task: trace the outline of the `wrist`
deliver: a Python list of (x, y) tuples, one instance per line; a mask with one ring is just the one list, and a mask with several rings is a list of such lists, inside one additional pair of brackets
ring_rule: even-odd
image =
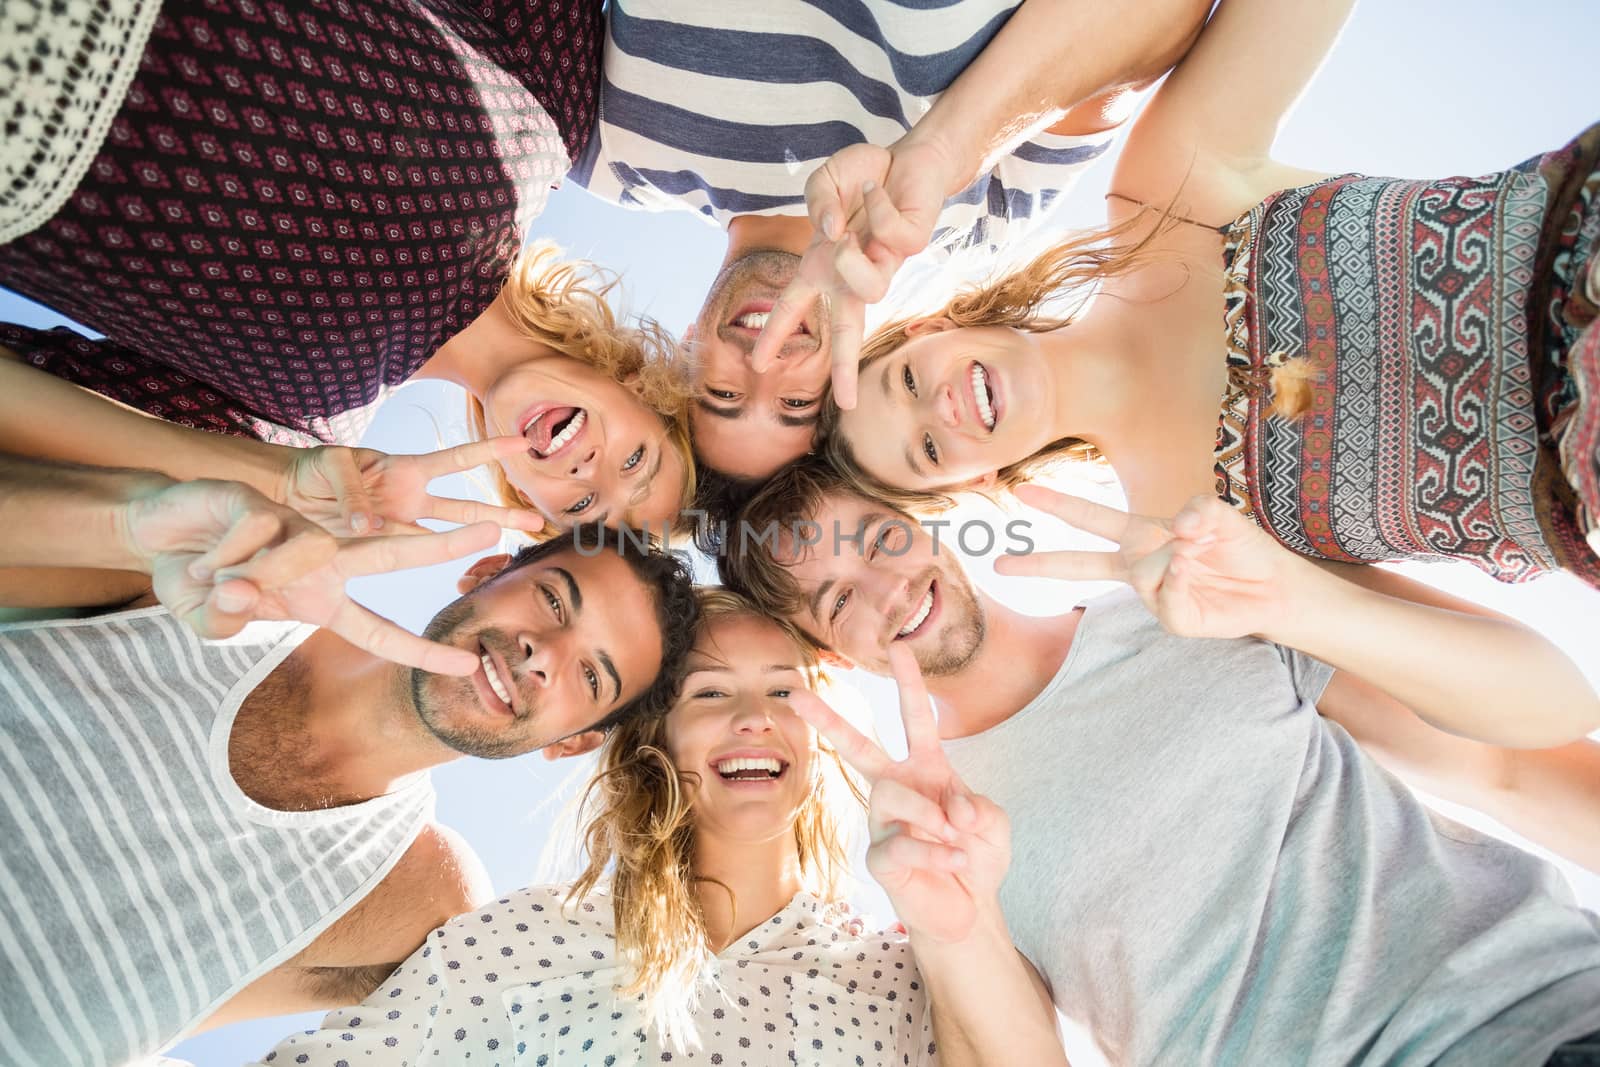
[(930, 171), (937, 175), (943, 195), (947, 198), (968, 188), (981, 172), (985, 146), (970, 134), (962, 135), (960, 124), (945, 122), (937, 105), (888, 148), (894, 162), (909, 161), (925, 173)]
[(142, 523), (159, 504), (160, 494), (180, 483), (165, 475), (150, 471), (115, 472), (121, 476), (109, 490), (104, 519), (106, 525), (101, 535), (94, 538), (97, 543), (109, 546), (114, 558), (100, 563), (106, 566), (115, 566), (150, 574), (154, 564), (154, 554), (142, 544), (139, 532)]
[(1332, 576), (1307, 559), (1285, 551), (1271, 583), (1274, 592), (1257, 636), (1272, 643), (1309, 651), (1308, 645), (1315, 645), (1317, 632), (1325, 632), (1330, 619), (1337, 616), (1343, 595), (1349, 590), (1350, 584)]

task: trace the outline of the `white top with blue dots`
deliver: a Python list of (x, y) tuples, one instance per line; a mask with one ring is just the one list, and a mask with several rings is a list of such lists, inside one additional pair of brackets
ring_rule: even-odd
[(712, 965), (725, 996), (703, 995), (695, 1019), (701, 1045), (676, 1049), (647, 1023), (640, 999), (619, 1000), (615, 993), (629, 978), (616, 950), (610, 898), (601, 890), (573, 907), (563, 908), (566, 886), (526, 888), (440, 928), (362, 1005), (328, 1013), (321, 1029), (288, 1037), (263, 1061), (276, 1067), (435, 1067), (439, 1065), (553, 1067), (683, 1062), (740, 1067), (937, 1064), (929, 1004), (904, 933), (865, 934), (845, 903), (826, 904), (806, 892), (797, 895), (783, 910), (718, 955)]

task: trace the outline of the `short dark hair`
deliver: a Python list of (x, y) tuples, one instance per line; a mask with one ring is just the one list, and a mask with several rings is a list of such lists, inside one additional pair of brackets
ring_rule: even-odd
[(694, 508), (702, 514), (692, 534), (696, 549), (715, 559), (722, 553), (727, 529), (732, 528), (740, 511), (763, 487), (769, 479), (746, 479), (727, 474), (697, 463), (697, 484)]
[[(819, 457), (808, 455), (777, 472), (740, 508), (730, 529), (761, 531), (791, 529), (795, 523), (814, 519), (827, 495), (835, 493), (854, 496), (865, 495)], [(756, 603), (764, 611), (783, 618), (800, 609), (804, 600), (799, 586), (785, 565), (776, 560), (758, 539), (753, 548), (744, 536), (729, 536), (716, 557), (720, 578), (726, 586)]]
[(653, 538), (645, 549), (632, 534), (625, 540), (617, 530), (593, 524), (579, 525), (547, 541), (522, 547), (496, 578), (568, 550), (589, 558), (608, 550), (620, 556), (650, 592), (662, 644), (661, 667), (645, 691), (584, 730), (608, 731), (614, 726), (637, 716), (662, 716), (672, 707), (683, 679), (686, 661), (694, 640), (699, 617), (699, 605), (687, 561), (677, 553), (666, 551)]

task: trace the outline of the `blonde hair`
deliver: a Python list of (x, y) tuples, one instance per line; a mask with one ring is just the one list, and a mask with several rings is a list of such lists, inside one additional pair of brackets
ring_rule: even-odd
[[(630, 390), (641, 402), (661, 416), (667, 429), (667, 440), (681, 460), (686, 480), (679, 502), (680, 514), (691, 506), (695, 491), (695, 468), (687, 414), (691, 390), (675, 340), (654, 320), (640, 316), (632, 326), (621, 325), (607, 298), (620, 283), (620, 277), (607, 269), (583, 260), (564, 261), (559, 246), (543, 240), (525, 248), (511, 268), (502, 291), (511, 320), (524, 335), (600, 371)], [(489, 466), (493, 495), (505, 506), (537, 510), (509, 480), (500, 464)], [(468, 436), (480, 441), (489, 435), (484, 410), (477, 397), (467, 396)], [(532, 539), (544, 541), (561, 532), (549, 524)]]
[[(617, 948), (632, 967), (632, 980), (617, 993), (624, 998), (643, 994), (646, 1013), (664, 1036), (678, 1042), (696, 1040), (692, 1016), (698, 1004), (701, 969), (714, 957), (696, 892), (693, 859), (693, 812), (689, 797), (695, 774), (676, 768), (667, 750), (665, 716), (630, 720), (613, 729), (601, 751), (600, 765), (579, 802), (581, 833), (587, 865), (566, 896), (569, 904), (587, 895), (609, 870)], [(849, 874), (848, 835), (840, 805), (848, 794), (865, 810), (866, 798), (859, 783), (834, 750), (819, 740), (817, 775), (793, 825), (805, 887), (827, 903), (843, 899)], [(698, 589), (701, 634), (719, 619), (754, 617), (778, 626), (799, 651), (810, 688), (821, 682), (817, 647), (788, 621), (767, 616), (749, 599), (720, 587)]]
[[(911, 341), (910, 327), (927, 318), (946, 317), (958, 327), (999, 326), (1032, 333), (1049, 332), (1071, 324), (1095, 287), (1111, 278), (1139, 270), (1161, 259), (1164, 253), (1153, 244), (1177, 219), (1169, 205), (1145, 235), (1128, 244), (1130, 233), (1147, 223), (1148, 207), (1117, 225), (1081, 233), (1048, 249), (1019, 270), (960, 291), (939, 312), (902, 317), (879, 328), (863, 343), (859, 365), (863, 369)], [(952, 491), (918, 490), (886, 485), (863, 469), (839, 429), (839, 408), (828, 403), (819, 422), (820, 452), (856, 492), (912, 512), (940, 511), (956, 504)], [(1089, 442), (1066, 436), (997, 471), (994, 490), (1007, 490), (1036, 478), (1056, 464), (1071, 461), (1100, 462), (1103, 458)], [(1075, 298), (1072, 309), (1060, 314), (1047, 313), (1044, 306), (1065, 296)]]

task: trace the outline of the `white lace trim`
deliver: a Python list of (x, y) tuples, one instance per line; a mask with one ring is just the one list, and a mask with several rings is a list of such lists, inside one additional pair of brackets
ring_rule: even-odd
[(75, 190), (98, 151), (132, 81), (160, 7), (160, 0), (5, 0), (0, 5), (0, 167), (0, 244), (12, 241), (48, 221)]

